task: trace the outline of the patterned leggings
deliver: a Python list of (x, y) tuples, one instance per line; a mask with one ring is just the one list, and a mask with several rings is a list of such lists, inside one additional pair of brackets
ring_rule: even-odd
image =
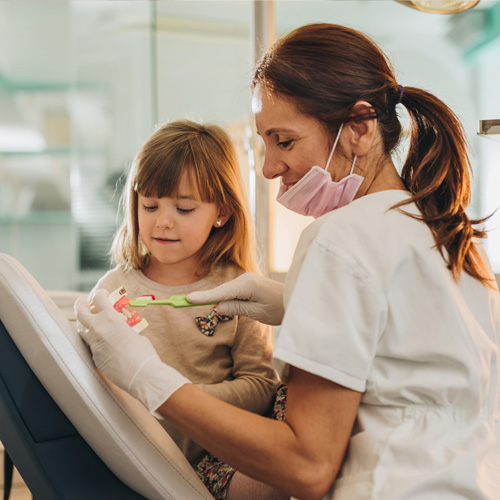
[[(197, 473), (209, 491), (216, 500), (226, 500), (227, 491), (231, 480), (235, 472), (235, 469), (221, 461), (209, 453), (197, 464)], [(265, 416), (279, 421), (283, 421), (285, 417), (287, 390), (287, 386), (281, 384), (277, 391), (273, 405), (270, 411)]]

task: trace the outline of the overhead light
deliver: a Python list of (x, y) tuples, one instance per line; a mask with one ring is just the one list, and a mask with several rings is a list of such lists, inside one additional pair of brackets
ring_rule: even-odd
[(395, 0), (400, 3), (421, 11), (440, 14), (449, 14), (458, 13), (469, 9), (478, 4), (480, 0)]

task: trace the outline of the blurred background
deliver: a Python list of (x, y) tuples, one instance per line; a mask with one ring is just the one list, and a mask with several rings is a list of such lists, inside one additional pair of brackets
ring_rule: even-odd
[[(364, 31), (380, 44), (394, 64), (399, 84), (424, 87), (444, 100), (460, 116), (468, 133), (475, 182), (470, 216), (479, 217), (494, 212), (500, 204), (500, 142), (476, 135), (479, 120), (500, 119), (500, 2), (483, 0), (472, 10), (458, 14), (442, 15), (416, 11), (394, 0), (262, 1), (121, 1), (117, 0), (79, 1), (0, 1), (0, 251), (15, 256), (47, 290), (89, 290), (110, 265), (108, 253), (119, 219), (118, 203), (124, 176), (138, 148), (160, 122), (181, 118), (219, 123), (228, 130), (237, 146), (258, 235), (258, 246), (264, 271), (278, 277), (287, 271), (299, 233), (309, 220), (281, 209), (274, 201), (277, 185), (263, 180), (260, 172), (261, 144), (256, 138), (250, 108), (249, 80), (261, 46), (280, 34), (305, 23), (318, 21), (344, 24)], [(500, 212), (487, 221), (490, 237), (485, 245), (496, 273), (500, 273)]]

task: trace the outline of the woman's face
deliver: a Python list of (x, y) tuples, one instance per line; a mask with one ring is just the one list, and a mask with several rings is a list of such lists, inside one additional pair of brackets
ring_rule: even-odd
[(324, 168), (328, 159), (330, 142), (328, 134), (321, 122), (300, 112), (291, 100), (285, 99), (278, 95), (270, 95), (257, 86), (254, 92), (252, 103), (252, 107), (256, 122), (257, 131), (263, 139), (265, 146), (265, 158), (263, 168), (263, 174), (268, 179), (282, 177), (283, 183), (289, 187), (296, 183), (315, 165)]

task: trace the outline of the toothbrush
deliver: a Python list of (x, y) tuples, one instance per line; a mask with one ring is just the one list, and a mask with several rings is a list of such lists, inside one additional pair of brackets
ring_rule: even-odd
[(176, 308), (197, 306), (204, 305), (212, 305), (217, 304), (217, 302), (213, 302), (201, 304), (194, 304), (190, 302), (186, 299), (186, 295), (174, 295), (167, 299), (155, 299), (153, 295), (152, 298), (140, 297), (135, 300), (130, 300), (128, 304), (132, 307), (145, 307), (149, 305), (168, 305)]

